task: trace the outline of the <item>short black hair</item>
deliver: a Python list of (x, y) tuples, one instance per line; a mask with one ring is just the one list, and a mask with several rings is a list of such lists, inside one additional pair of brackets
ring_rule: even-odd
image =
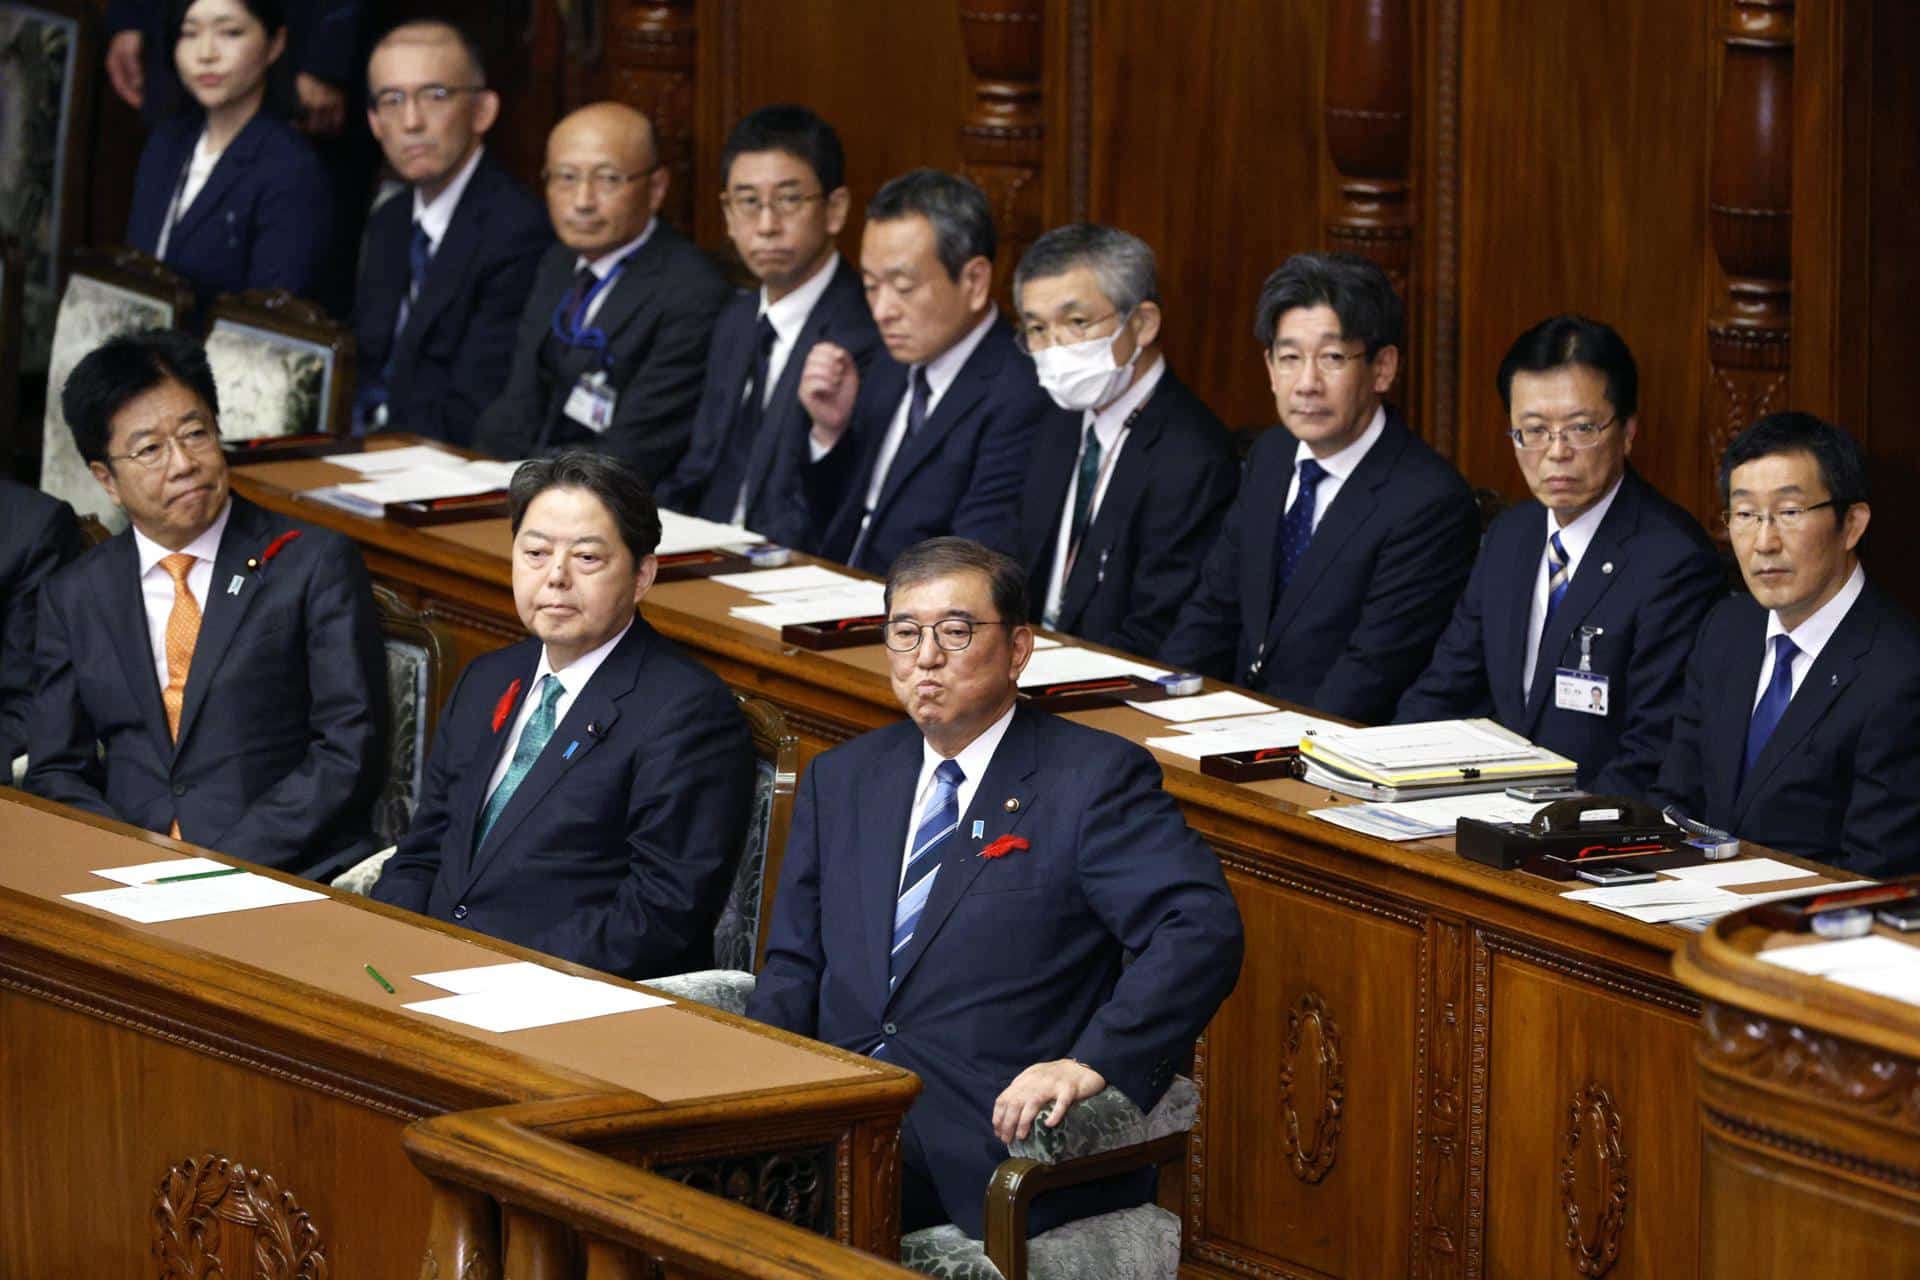
[[(282, 0), (237, 0), (264, 27), (269, 37), (287, 27), (287, 4)], [(167, 42), (169, 46), (177, 44), (186, 15), (195, 0), (173, 0), (168, 9)], [(172, 64), (173, 59), (169, 58), (167, 63)]]
[(866, 208), (867, 222), (895, 220), (915, 215), (926, 218), (935, 232), (939, 259), (950, 278), (956, 281), (965, 265), (977, 256), (993, 261), (998, 247), (991, 207), (983, 190), (964, 176), (930, 168), (919, 168), (890, 180), (876, 193)]
[(1830, 496), (1835, 522), (1843, 521), (1847, 507), (1868, 501), (1867, 463), (1858, 445), (1847, 433), (1811, 413), (1789, 411), (1765, 415), (1730, 442), (1723, 452), (1718, 473), (1719, 491), (1723, 506), (1730, 504), (1731, 474), (1735, 468), (1766, 456), (1803, 451), (1814, 456)]
[(1504, 407), (1511, 411), (1511, 383), (1517, 373), (1539, 374), (1571, 366), (1587, 366), (1605, 379), (1605, 394), (1619, 421), (1625, 421), (1637, 414), (1638, 367), (1628, 345), (1612, 327), (1573, 312), (1544, 319), (1517, 337), (1502, 360), (1496, 375), (1496, 386)]
[(219, 403), (215, 381), (201, 342), (178, 330), (148, 329), (117, 335), (82, 358), (67, 377), (61, 392), (61, 408), (78, 451), (85, 462), (106, 462), (113, 420), (129, 402), (169, 382), (178, 382), (204, 401), (218, 429)]
[(572, 449), (522, 463), (514, 473), (509, 488), (511, 533), (517, 535), (528, 507), (540, 494), (555, 488), (581, 489), (592, 494), (607, 508), (636, 564), (657, 549), (663, 532), (657, 504), (646, 482), (633, 467), (617, 458), (583, 449)]
[(459, 45), (470, 63), (479, 86), (483, 88), (487, 85), (485, 57), (478, 39), (470, 28), (463, 23), (442, 16), (410, 18), (391, 23), (381, 33), (368, 51), (368, 69), (370, 73), (371, 56), (401, 32), (415, 28), (441, 31), (445, 38)]
[(1271, 352), (1282, 317), (1289, 310), (1327, 305), (1336, 313), (1345, 339), (1362, 341), (1369, 359), (1385, 347), (1402, 345), (1404, 305), (1383, 269), (1369, 259), (1350, 253), (1302, 253), (1291, 256), (1265, 280), (1257, 303), (1254, 332), (1265, 352)]
[(887, 572), (884, 609), (890, 614), (893, 595), (897, 588), (933, 580), (961, 572), (976, 571), (987, 575), (994, 607), (1009, 628), (1029, 623), (1028, 589), (1025, 571), (1014, 558), (969, 539), (951, 535), (922, 540), (899, 553)]
[(780, 151), (804, 162), (811, 167), (824, 193), (830, 194), (844, 185), (844, 152), (837, 132), (812, 110), (798, 104), (773, 104), (753, 111), (736, 124), (726, 140), (721, 159), (722, 185), (729, 184), (732, 164), (742, 154)]

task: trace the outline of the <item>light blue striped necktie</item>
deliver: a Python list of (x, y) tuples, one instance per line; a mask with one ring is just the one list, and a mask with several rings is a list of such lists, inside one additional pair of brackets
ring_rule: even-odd
[(922, 810), (896, 904), (890, 959), (890, 988), (898, 981), (897, 962), (912, 939), (938, 872), (942, 855), (959, 824), (957, 791), (965, 775), (955, 760), (944, 760), (935, 768), (933, 788)]
[(1549, 570), (1548, 597), (1542, 625), (1543, 632), (1550, 623), (1565, 595), (1569, 584), (1569, 559), (1557, 531), (1551, 534), (1547, 560)]
[(540, 702), (525, 724), (508, 769), (486, 803), (475, 839), (476, 850), (483, 844), (488, 833), (510, 801), (515, 791), (541, 754), (557, 727), (557, 703), (565, 688), (555, 675), (542, 676), (539, 686)]

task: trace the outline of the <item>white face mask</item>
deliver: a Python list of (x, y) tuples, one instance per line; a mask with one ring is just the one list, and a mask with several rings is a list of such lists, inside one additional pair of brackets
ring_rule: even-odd
[(1033, 354), (1039, 384), (1061, 408), (1073, 411), (1097, 410), (1117, 398), (1129, 385), (1140, 351), (1138, 343), (1125, 365), (1115, 366), (1112, 351), (1124, 326), (1124, 319), (1121, 328), (1108, 336), (1071, 345), (1047, 347)]

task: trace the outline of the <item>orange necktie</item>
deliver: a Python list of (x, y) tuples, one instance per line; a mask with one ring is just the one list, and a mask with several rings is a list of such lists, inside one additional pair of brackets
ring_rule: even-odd
[[(171, 736), (177, 740), (183, 708), (184, 693), (201, 619), (201, 611), (187, 582), (187, 577), (197, 558), (181, 552), (165, 556), (159, 563), (174, 582), (174, 600), (165, 631), (165, 649), (168, 677), (161, 694)], [(182, 837), (177, 819), (171, 826), (170, 833), (175, 840)]]

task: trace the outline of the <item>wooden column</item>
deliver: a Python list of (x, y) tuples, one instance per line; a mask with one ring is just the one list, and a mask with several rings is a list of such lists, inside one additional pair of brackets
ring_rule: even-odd
[(1714, 289), (1706, 327), (1710, 367), (1703, 446), (1708, 451), (1707, 488), (1700, 510), (1718, 509), (1717, 464), (1725, 443), (1759, 417), (1786, 406), (1791, 335), (1792, 175), (1794, 0), (1725, 0), (1721, 29), (1722, 63), (1709, 184), (1709, 237), (1724, 278)]
[(496, 1274), (500, 1256), (495, 1206), (488, 1196), (453, 1183), (435, 1179), (433, 1183), (433, 1206), (427, 1246), (420, 1273), (421, 1280), (438, 1280), (442, 1277), (480, 1276)]
[(1006, 297), (1005, 285), (1025, 248), (1042, 232), (1044, 125), (1042, 115), (1043, 36), (1044, 0), (959, 0), (958, 11), (962, 40), (972, 78), (972, 101), (959, 131), (963, 173), (983, 188), (993, 207), (1000, 243), (996, 267), (996, 296)]
[(667, 221), (690, 236), (694, 231), (694, 176), (697, 30), (694, 0), (606, 0), (608, 11), (607, 58), (609, 95), (645, 113), (654, 125), (661, 161), (671, 173), (671, 183), (662, 211)]

